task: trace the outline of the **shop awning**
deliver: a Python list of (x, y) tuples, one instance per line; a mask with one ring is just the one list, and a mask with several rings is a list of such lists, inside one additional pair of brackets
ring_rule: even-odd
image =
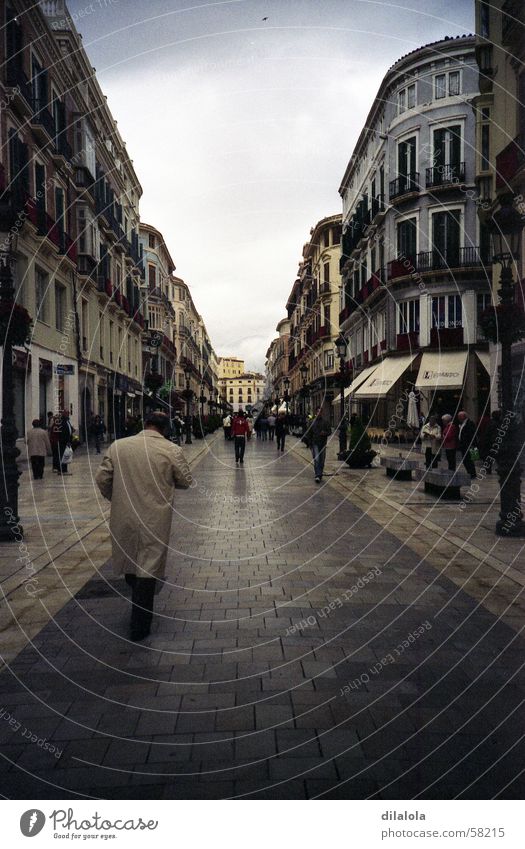
[[(378, 366), (374, 365), (368, 367), (364, 369), (357, 375), (349, 386), (344, 391), (344, 397), (346, 398), (358, 388), (373, 373)], [(341, 396), (340, 394), (333, 400), (332, 404), (340, 403)]]
[(482, 365), (489, 375), (491, 374), (490, 365), (490, 355), (489, 351), (481, 350), (476, 350), (476, 354), (478, 358)]
[(468, 355), (468, 350), (462, 351), (445, 351), (424, 353), (421, 362), (416, 384), (417, 389), (441, 390), (462, 388)]
[(356, 398), (363, 398), (375, 399), (385, 396), (394, 386), (404, 373), (410, 366), (418, 354), (417, 352), (397, 357), (387, 357), (380, 362), (374, 372), (359, 388), (356, 393)]

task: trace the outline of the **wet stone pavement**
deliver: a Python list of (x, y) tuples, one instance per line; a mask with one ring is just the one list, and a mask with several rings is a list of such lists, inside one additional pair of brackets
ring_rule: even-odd
[(234, 466), (233, 445), (220, 438), (194, 470), (195, 488), (177, 496), (166, 580), (157, 599), (152, 635), (140, 646), (128, 642), (129, 597), (124, 582), (113, 577), (109, 563), (72, 598), (0, 676), (1, 795), (8, 798), (330, 798), (433, 799), (522, 798), (524, 789), (523, 698), (525, 691), (523, 639), (356, 507), (326, 480), (318, 487), (311, 470), (289, 452), (278, 456), (274, 443), (249, 443), (243, 468)]

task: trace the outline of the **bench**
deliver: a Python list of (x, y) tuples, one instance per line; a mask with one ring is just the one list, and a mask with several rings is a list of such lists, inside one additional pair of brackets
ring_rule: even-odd
[(393, 457), (387, 456), (385, 457), (381, 457), (381, 465), (385, 467), (387, 476), (394, 479), (412, 481), (412, 471), (419, 468), (419, 460), (411, 460), (400, 457)]
[(425, 486), (425, 492), (437, 495), (446, 500), (458, 500), (461, 498), (460, 489), (463, 485), (467, 487), (471, 485), (471, 479), (469, 475), (459, 470), (453, 471), (442, 469), (427, 469), (423, 475)]

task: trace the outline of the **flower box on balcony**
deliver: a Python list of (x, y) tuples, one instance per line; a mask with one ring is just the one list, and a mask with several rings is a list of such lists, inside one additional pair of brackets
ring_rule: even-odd
[(109, 298), (110, 297), (112, 296), (112, 291), (113, 291), (111, 282), (108, 278), (105, 281), (105, 291)]
[(373, 361), (377, 356), (377, 352), (378, 348), (377, 344), (376, 344), (372, 346), (371, 351), (371, 360)]
[(380, 347), (381, 351), (386, 350), (386, 339), (382, 339), (380, 343)]
[(394, 279), (407, 276), (414, 272), (415, 268), (413, 259), (408, 257), (393, 260), (389, 263), (388, 274), (389, 279)]
[(130, 306), (129, 301), (127, 297), (123, 296), (122, 299), (122, 305), (125, 310), (129, 315), (130, 313)]
[(419, 347), (419, 332), (411, 332), (407, 333), (397, 334), (397, 350), (411, 350)]
[(114, 299), (116, 303), (120, 306), (122, 305), (122, 298), (120, 290), (116, 289), (114, 291)]
[(457, 328), (431, 328), (430, 341), (431, 348), (448, 348), (461, 346), (463, 343), (463, 327)]

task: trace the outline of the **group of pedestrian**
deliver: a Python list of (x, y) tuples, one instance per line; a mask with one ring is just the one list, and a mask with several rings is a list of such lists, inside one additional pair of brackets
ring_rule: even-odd
[(70, 474), (68, 468), (73, 452), (74, 428), (71, 424), (68, 410), (64, 410), (59, 414), (48, 413), (47, 427), (41, 419), (33, 419), (32, 428), (26, 435), (26, 448), (34, 480), (43, 480), (45, 465), (46, 456), (52, 456), (52, 468), (54, 472), (60, 475)]
[(491, 415), (490, 419), (486, 416), (476, 425), (465, 411), (460, 411), (455, 422), (452, 415), (446, 414), (441, 417), (441, 426), (436, 415), (431, 414), (421, 430), (420, 435), (425, 454), (425, 465), (427, 469), (436, 469), (444, 450), (449, 471), (455, 471), (457, 467), (457, 452), (459, 451), (464, 468), (473, 480), (476, 476), (476, 471), (474, 457), (478, 455), (484, 462), (489, 475), (497, 454), (497, 431), (500, 426), (500, 412), (496, 410)]

